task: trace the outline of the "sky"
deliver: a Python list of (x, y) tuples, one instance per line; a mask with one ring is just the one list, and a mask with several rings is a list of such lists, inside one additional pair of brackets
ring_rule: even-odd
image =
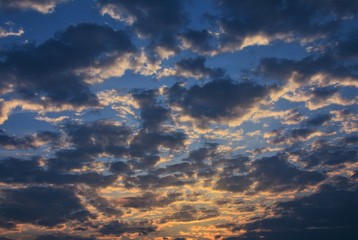
[(142, 239), (167, 240), (288, 240), (356, 240), (358, 235), (358, 107), (358, 0), (42, 0), (0, 0), (0, 240), (18, 239), (51, 240), (71, 239), (76, 240)]

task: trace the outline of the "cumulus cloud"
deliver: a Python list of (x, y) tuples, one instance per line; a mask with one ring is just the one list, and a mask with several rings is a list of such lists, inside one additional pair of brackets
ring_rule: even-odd
[(223, 76), (225, 71), (219, 68), (212, 68), (205, 66), (205, 61), (207, 60), (203, 57), (197, 57), (195, 58), (185, 58), (177, 62), (174, 66), (174, 68), (166, 68), (162, 69), (160, 73), (158, 75), (159, 78), (173, 76), (185, 78), (193, 78), (197, 79), (210, 78), (218, 78)]
[(86, 75), (78, 73), (79, 70), (90, 67), (104, 67), (112, 64), (118, 57), (134, 51), (134, 47), (126, 33), (123, 31), (116, 31), (106, 26), (85, 23), (71, 26), (63, 32), (39, 45), (27, 44), (23, 46), (3, 51), (3, 57), (0, 63), (0, 75), (3, 80), (0, 86), (0, 91), (3, 93), (9, 92), (31, 103), (39, 105), (46, 109), (47, 108), (55, 107), (62, 108), (68, 106), (74, 108), (83, 106), (90, 107), (98, 106), (99, 102), (97, 97), (90, 89), (86, 79)]
[(27, 135), (19, 137), (15, 136), (8, 135), (4, 132), (0, 132), (0, 147), (6, 149), (34, 149), (38, 148), (47, 144), (55, 144), (55, 142), (59, 140), (59, 134), (54, 132), (51, 132), (46, 131), (42, 132), (39, 132), (32, 135)]
[(39, 187), (28, 187), (30, 188), (14, 189), (4, 189), (1, 191), (2, 197), (0, 201), (1, 209), (1, 215), (0, 219), (1, 225), (8, 224), (14, 227), (16, 224), (29, 223), (49, 227), (51, 227), (61, 223), (64, 223), (70, 220), (85, 221), (90, 217), (90, 213), (83, 207), (79, 199), (71, 189), (61, 188)]
[(168, 91), (169, 99), (174, 106), (180, 106), (184, 114), (194, 119), (201, 125), (204, 126), (212, 122), (219, 122), (238, 121), (245, 118), (248, 114), (252, 113), (251, 110), (258, 106), (261, 100), (263, 100), (273, 89), (273, 87), (257, 85), (256, 83), (248, 82), (236, 83), (230, 80), (215, 80), (202, 85), (195, 85), (187, 89), (177, 84), (173, 85)]
[[(308, 41), (326, 36), (334, 34), (340, 24), (348, 18), (356, 15), (358, 9), (358, 5), (349, 1), (307, 1), (303, 0), (292, 2), (288, 2), (280, 0), (270, 1), (249, 1), (219, 0), (215, 2), (222, 12), (218, 18), (219, 24), (222, 30), (222, 36), (221, 45), (228, 50), (237, 50), (250, 45), (265, 45), (275, 40), (291, 41), (299, 38)], [(321, 21), (316, 20), (317, 15), (322, 16)]]
[(180, 1), (174, 0), (162, 2), (157, 0), (149, 2), (142, 0), (137, 0), (133, 1), (127, 0), (118, 2), (113, 0), (99, 0), (98, 5), (102, 14), (107, 14), (116, 20), (123, 21), (130, 25), (140, 36), (147, 37), (151, 37), (163, 34), (173, 34), (188, 20)]
[[(358, 224), (355, 218), (356, 213), (355, 202), (357, 198), (357, 191), (337, 190), (331, 189), (322, 191), (311, 195), (290, 201), (276, 204), (274, 210), (274, 217), (258, 220), (240, 227), (240, 229), (244, 229), (247, 231), (239, 238), (248, 240), (262, 238), (269, 240), (278, 239), (285, 239), (286, 236), (292, 236), (293, 239), (315, 239), (319, 236), (331, 240), (339, 238), (351, 239), (351, 237), (357, 234), (357, 228)], [(229, 239), (238, 239), (234, 237)]]

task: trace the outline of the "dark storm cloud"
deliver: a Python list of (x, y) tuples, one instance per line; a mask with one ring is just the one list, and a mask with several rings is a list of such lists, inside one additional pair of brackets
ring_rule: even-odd
[(97, 5), (102, 9), (102, 13), (107, 13), (106, 9), (111, 9), (112, 12), (111, 17), (118, 18), (120, 15), (122, 19), (124, 18), (133, 19), (132, 27), (139, 35), (147, 37), (156, 37), (163, 34), (175, 34), (187, 21), (187, 15), (184, 10), (181, 1), (175, 0), (162, 1), (160, 0), (153, 0), (149, 2), (145, 0), (125, 0), (121, 1), (111, 0), (99, 0)]
[(145, 208), (147, 209), (159, 207), (164, 207), (178, 200), (178, 198), (183, 194), (172, 192), (174, 193), (169, 193), (165, 195), (161, 195), (151, 192), (146, 192), (141, 195), (142, 196), (130, 197), (122, 198), (118, 200), (121, 206), (123, 207), (138, 208), (140, 209)]
[(73, 191), (71, 189), (61, 188), (31, 187), (20, 189), (5, 189), (1, 190), (2, 197), (0, 200), (0, 221), (6, 223), (12, 224), (13, 225), (23, 223), (29, 223), (49, 227), (72, 220), (85, 221), (90, 217), (90, 213), (82, 206), (80, 201)]
[(99, 230), (101, 234), (108, 235), (121, 235), (127, 233), (137, 233), (140, 235), (147, 235), (156, 231), (157, 227), (146, 221), (141, 222), (129, 223), (122, 222), (116, 221), (112, 221), (105, 225)]
[(278, 192), (288, 190), (292, 190), (296, 189), (301, 190), (308, 186), (317, 184), (324, 180), (325, 176), (318, 172), (302, 170), (287, 161), (284, 156), (274, 156), (272, 157), (265, 157), (261, 159), (254, 161), (251, 167), (253, 170), (248, 174), (252, 179), (257, 182), (255, 189), (257, 191), (264, 191), (266, 190), (274, 192)]
[(254, 107), (256, 103), (264, 98), (272, 89), (270, 87), (258, 85), (254, 83), (250, 82), (236, 83), (230, 80), (215, 80), (201, 86), (195, 85), (188, 89), (186, 89), (177, 84), (173, 85), (168, 91), (170, 102), (171, 100), (173, 104), (181, 106), (184, 111), (184, 113), (199, 121), (200, 124), (205, 125), (212, 121), (230, 120), (242, 117), (246, 113), (248, 113), (250, 109)]
[(57, 143), (55, 142), (59, 140), (59, 134), (54, 132), (44, 131), (43, 132), (39, 132), (35, 134), (22, 136), (19, 137), (15, 136), (8, 135), (4, 132), (0, 132), (0, 147), (6, 149), (35, 149), (47, 144), (52, 144)]
[(127, 34), (123, 31), (116, 31), (106, 26), (102, 26), (94, 24), (85, 23), (71, 26), (61, 33), (39, 45), (27, 44), (21, 47), (1, 51), (0, 74), (2, 81), (0, 91), (12, 90), (15, 96), (19, 96), (24, 99), (33, 102), (38, 103), (44, 106), (65, 106), (69, 105), (74, 107), (89, 106), (96, 106), (99, 104), (96, 95), (89, 89), (89, 85), (85, 81), (87, 76), (81, 76), (76, 70), (92, 67), (102, 67), (111, 64), (114, 59), (126, 53), (133, 52), (134, 48)]
[(350, 17), (356, 17), (358, 12), (358, 2), (348, 0), (340, 1), (336, 0), (330, 1), (315, 0), (315, 1), (300, 0), (296, 1), (272, 0), (271, 1), (251, 0), (238, 1), (232, 0), (218, 0), (217, 3), (222, 12), (222, 16), (218, 18), (219, 24), (223, 30), (224, 34), (222, 42), (225, 47), (225, 44), (242, 43), (245, 37), (254, 36), (258, 34), (274, 38), (284, 35), (290, 35), (296, 38), (300, 38), (321, 37), (335, 33), (341, 22)]
[(98, 173), (93, 172), (79, 173), (72, 173), (60, 172), (64, 169), (46, 169), (40, 165), (40, 159), (34, 159), (26, 160), (15, 158), (7, 158), (0, 161), (0, 182), (7, 183), (19, 183), (28, 184), (32, 183), (45, 184), (66, 185), (84, 184), (89, 185), (93, 187), (104, 187), (109, 185), (113, 183), (116, 179), (116, 177), (112, 175), (102, 175)]
[(282, 203), (277, 203), (274, 209), (276, 217), (259, 220), (240, 227), (240, 228), (248, 231), (239, 237), (241, 238), (226, 238), (229, 239), (247, 239), (283, 240), (288, 238), (296, 240), (305, 239), (309, 240), (322, 239), (332, 240), (341, 239), (353, 240), (358, 233), (358, 222), (356, 217), (358, 213), (356, 205), (358, 198), (357, 191), (342, 191), (330, 189), (322, 192), (315, 193), (309, 196)]
[(220, 215), (219, 211), (217, 208), (207, 207), (197, 207), (189, 205), (182, 205), (178, 211), (171, 214), (171, 216), (164, 217), (161, 221), (163, 223), (172, 221), (179, 222), (188, 222), (198, 220), (203, 220), (212, 218), (217, 217)]
[(0, 10), (12, 10), (16, 9), (25, 10), (31, 9), (45, 14), (45, 13), (49, 13), (53, 11), (57, 4), (63, 3), (69, 1), (67, 0), (1, 0), (0, 3)]

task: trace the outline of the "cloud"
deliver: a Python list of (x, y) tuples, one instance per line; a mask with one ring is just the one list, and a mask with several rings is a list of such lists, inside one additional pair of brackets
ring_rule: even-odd
[(174, 68), (164, 68), (158, 75), (159, 78), (173, 76), (187, 78), (203, 79), (206, 78), (218, 78), (223, 77), (225, 71), (219, 68), (214, 68), (206, 67), (205, 64), (206, 59), (203, 57), (197, 57), (195, 58), (184, 58), (177, 62), (174, 66)]
[(116, 31), (106, 26), (102, 26), (94, 24), (84, 23), (68, 27), (65, 31), (58, 34), (54, 38), (50, 39), (39, 45), (30, 44), (2, 51), (3, 58), (0, 62), (0, 75), (3, 80), (0, 86), (0, 93), (12, 92), (14, 99), (16, 95), (28, 102), (42, 106), (45, 108), (68, 106), (77, 107), (94, 107), (99, 105), (97, 97), (90, 89), (86, 79), (88, 75), (78, 73), (82, 69), (90, 67), (105, 67), (112, 64), (117, 58), (134, 51), (134, 47), (126, 33), (123, 31)]
[(182, 186), (187, 184), (191, 184), (195, 181), (186, 179), (186, 178), (179, 174), (169, 175), (163, 177), (154, 175), (153, 174), (149, 174), (147, 175), (142, 175), (135, 177), (129, 177), (125, 178), (123, 182), (125, 187), (130, 189), (131, 188), (150, 189), (154, 189), (171, 186)]
[[(350, 17), (355, 16), (358, 10), (358, 5), (347, 0), (342, 2), (336, 1), (308, 1), (302, 0), (293, 2), (289, 2), (278, 0), (264, 2), (247, 0), (243, 1), (225, 0), (218, 0), (216, 3), (221, 12), (218, 17), (219, 25), (221, 29), (221, 47), (230, 50), (237, 50), (250, 45), (265, 45), (272, 41), (277, 40), (289, 41), (301, 39), (308, 41), (334, 34), (341, 23)], [(316, 18), (319, 14), (320, 20)]]
[(332, 117), (331, 116), (330, 114), (319, 114), (321, 115), (313, 116), (315, 117), (309, 119), (306, 121), (305, 122), (306, 125), (313, 126), (321, 126), (325, 124), (330, 121)]
[(91, 237), (87, 237), (72, 235), (64, 234), (60, 233), (56, 234), (56, 233), (54, 234), (45, 235), (41, 235), (37, 237), (36, 236), (36, 240), (62, 240), (66, 239), (77, 240), (95, 240), (95, 238)]
[(98, 120), (93, 122), (87, 123), (70, 123), (65, 125), (64, 129), (68, 136), (69, 140), (78, 151), (82, 151), (91, 154), (106, 153), (118, 156), (124, 155), (126, 151), (125, 147), (129, 144), (128, 143), (131, 133), (131, 129), (126, 126), (113, 121), (107, 120)]
[(5, 132), (0, 132), (0, 147), (6, 149), (18, 150), (19, 149), (35, 149), (48, 144), (56, 144), (57, 141), (59, 141), (59, 134), (54, 132), (44, 131), (43, 132), (39, 132), (31, 135), (27, 135), (19, 137), (7, 135)]
[(160, 221), (164, 223), (170, 221), (181, 222), (185, 222), (198, 221), (213, 218), (218, 217), (220, 214), (217, 208), (213, 207), (205, 207), (207, 206), (202, 207), (198, 207), (190, 205), (182, 205), (178, 210), (169, 216), (165, 217)]
[(164, 34), (173, 34), (187, 21), (187, 17), (182, 6), (180, 1), (174, 0), (164, 2), (159, 0), (151, 1), (150, 3), (144, 0), (127, 0), (118, 2), (113, 0), (99, 0), (98, 5), (102, 14), (107, 14), (116, 20), (123, 21), (131, 26), (138, 35), (145, 37), (151, 37)]
[(147, 235), (156, 231), (157, 228), (148, 222), (146, 221), (139, 222), (125, 223), (127, 222), (112, 221), (105, 225), (99, 230), (101, 234), (108, 235), (122, 235), (128, 233), (137, 233), (140, 235)]
[(81, 222), (86, 221), (91, 214), (82, 206), (80, 201), (71, 189), (61, 188), (39, 187), (27, 187), (29, 188), (15, 189), (5, 189), (1, 190), (2, 197), (0, 202), (1, 210), (1, 215), (0, 220), (1, 222), (10, 224), (14, 226), (21, 223), (29, 223), (49, 227), (57, 226), (57, 224), (64, 223), (70, 220), (76, 220)]
[(226, 177), (221, 177), (216, 183), (214, 188), (218, 190), (221, 190), (235, 192), (243, 192), (248, 189), (251, 184), (253, 183), (251, 179), (249, 177), (245, 176), (224, 176)]
[(277, 145), (284, 144), (291, 145), (309, 140), (315, 137), (327, 136), (330, 135), (334, 134), (334, 132), (322, 132), (316, 129), (308, 128), (296, 128), (294, 129), (288, 130), (284, 132), (280, 131), (272, 132), (274, 135), (277, 134), (273, 139), (268, 140), (269, 145), (270, 144)]
[[(261, 238), (269, 240), (273, 239), (277, 240), (286, 239), (288, 235), (292, 239), (308, 239), (306, 240), (321, 239), (333, 240), (339, 238), (350, 239), (358, 233), (357, 230), (358, 223), (356, 219), (357, 210), (356, 209), (357, 191), (331, 190), (326, 190), (311, 195), (286, 202), (276, 204), (274, 208), (274, 217), (258, 220), (240, 227), (246, 231), (240, 238), (249, 240)], [(238, 239), (234, 237), (229, 239)]]
[(221, 52), (220, 51), (215, 40), (215, 34), (206, 29), (202, 30), (197, 30), (189, 29), (179, 35), (179, 38), (181, 42), (181, 47), (184, 49), (188, 49), (192, 51), (193, 52), (205, 55), (212, 55), (212, 56), (217, 54)]
[[(0, 161), (0, 182), (5, 183), (14, 184), (18, 183), (25, 184), (41, 184), (56, 185), (60, 186), (67, 185), (85, 184), (94, 187), (103, 187), (111, 185), (116, 180), (116, 176), (110, 175), (102, 175), (95, 172), (74, 173), (62, 172), (69, 169), (62, 166), (56, 168), (56, 167), (52, 165), (48, 166), (48, 169), (43, 166), (43, 159), (28, 159), (30, 160), (15, 158), (7, 158)], [(75, 162), (78, 159), (69, 159)]]
[(358, 151), (356, 147), (349, 145), (354, 144), (354, 135), (353, 138), (344, 138), (342, 142), (337, 144), (331, 144), (323, 142), (322, 144), (315, 146), (315, 148), (309, 151), (302, 150), (292, 153), (298, 156), (300, 161), (305, 164), (307, 168), (311, 168), (317, 166), (323, 167), (334, 166), (338, 166), (349, 162), (353, 163), (357, 161)]
[[(21, 28), (16, 31), (10, 30), (12, 29), (8, 30), (4, 29), (5, 28), (0, 27), (0, 38), (3, 38), (11, 36), (20, 36), (24, 34), (24, 30)], [(1, 4), (0, 7), (1, 9)]]
[(3, 0), (0, 4), (0, 10), (3, 9), (7, 10), (8, 9), (15, 9), (26, 10), (30, 9), (45, 14), (52, 13), (55, 9), (56, 5), (67, 2), (69, 0)]
[(291, 163), (286, 160), (284, 156), (275, 156), (271, 157), (266, 157), (254, 161), (251, 166), (252, 170), (248, 175), (258, 184), (254, 187), (256, 191), (266, 191), (279, 192), (287, 190), (292, 190), (296, 189), (301, 190), (308, 186), (317, 184), (324, 180), (325, 176), (318, 172), (311, 171), (307, 171), (300, 169)]
[(272, 87), (258, 85), (250, 82), (236, 83), (230, 80), (215, 80), (202, 85), (195, 85), (187, 89), (177, 84), (173, 85), (168, 91), (169, 99), (174, 106), (178, 106), (182, 108), (184, 114), (189, 116), (197, 121), (199, 125), (204, 126), (212, 122), (226, 122), (232, 120), (239, 121), (240, 117), (244, 119), (247, 114), (251, 113), (251, 110), (258, 106), (259, 102), (265, 98), (269, 94), (272, 89)]
[(131, 208), (148, 209), (160, 207), (165, 207), (174, 202), (178, 200), (178, 198), (183, 194), (174, 192), (164, 195), (156, 194), (152, 192), (146, 192), (142, 194), (142, 195), (134, 197), (128, 197), (117, 199), (116, 202), (120, 204), (122, 207)]

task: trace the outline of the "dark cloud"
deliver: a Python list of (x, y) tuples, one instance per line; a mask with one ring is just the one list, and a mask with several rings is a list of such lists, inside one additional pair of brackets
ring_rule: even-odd
[(34, 149), (38, 148), (47, 144), (52, 144), (56, 143), (59, 139), (60, 135), (59, 134), (54, 132), (45, 131), (43, 132), (39, 132), (31, 135), (27, 135), (19, 137), (15, 136), (8, 135), (4, 132), (0, 132), (0, 147), (6, 149)]
[(141, 36), (148, 37), (155, 37), (164, 34), (175, 34), (187, 21), (187, 15), (180, 1), (176, 0), (163, 1), (157, 0), (149, 2), (145, 0), (126, 0), (122, 1), (108, 0), (99, 0), (98, 4), (101, 9), (102, 13), (108, 13), (108, 8), (113, 12), (109, 15), (114, 18), (118, 19), (119, 15), (121, 19), (126, 18), (130, 23), (132, 19), (131, 27)]
[(161, 124), (171, 118), (169, 109), (167, 109), (157, 103), (157, 98), (159, 94), (157, 90), (146, 90), (133, 93), (133, 96), (136, 100), (140, 106), (141, 110), (141, 119), (143, 122), (143, 128), (149, 131), (156, 131), (160, 128)]
[(188, 222), (197, 220), (201, 220), (213, 218), (218, 217), (220, 214), (217, 208), (211, 207), (197, 207), (189, 205), (182, 205), (178, 211), (173, 213), (169, 216), (165, 217), (160, 221), (164, 223), (169, 221), (182, 222)]
[(183, 194), (174, 192), (163, 195), (156, 194), (152, 192), (146, 192), (141, 195), (142, 196), (133, 197), (129, 197), (118, 199), (118, 201), (122, 207), (139, 208), (147, 208), (164, 207), (178, 200), (178, 198)]
[(146, 90), (142, 91), (135, 91), (131, 93), (140, 106), (141, 112), (142, 127), (139, 131), (133, 138), (130, 144), (129, 153), (135, 158), (141, 159), (139, 165), (143, 167), (154, 165), (160, 159), (158, 155), (160, 146), (167, 148), (172, 151), (175, 150), (182, 149), (187, 136), (182, 132), (174, 131), (162, 125), (166, 122), (168, 123), (172, 121), (169, 109), (163, 107), (157, 99), (159, 95), (158, 90)]
[(218, 47), (215, 43), (213, 35), (207, 30), (206, 29), (202, 30), (194, 30), (190, 29), (179, 35), (179, 37), (182, 41), (185, 48), (187, 48), (196, 53), (208, 55), (212, 55), (212, 54), (216, 53)]
[(207, 143), (206, 146), (198, 149), (196, 149), (190, 152), (188, 157), (185, 161), (196, 162), (200, 163), (209, 160), (216, 155), (216, 150), (218, 145), (213, 143)]
[(114, 216), (119, 217), (122, 215), (122, 211), (115, 207), (110, 201), (103, 197), (99, 195), (99, 193), (93, 188), (87, 188), (83, 187), (78, 190), (78, 194), (80, 194), (86, 199), (86, 203), (87, 203), (93, 206), (100, 212), (108, 216)]
[(280, 131), (276, 133), (278, 134), (275, 138), (268, 140), (268, 143), (276, 145), (283, 144), (287, 144), (291, 145), (299, 142), (308, 140), (311, 137), (316, 133), (319, 131), (317, 129), (307, 128), (298, 128), (294, 129), (288, 130), (284, 132)]
[(228, 176), (224, 177), (221, 177), (216, 183), (214, 187), (214, 188), (218, 190), (222, 190), (234, 192), (243, 192), (248, 189), (251, 184), (253, 183), (251, 179), (247, 176)]
[[(327, 75), (324, 80), (329, 84), (330, 78), (357, 78), (357, 74), (355, 70), (358, 64), (354, 61), (357, 55), (356, 50), (353, 43), (358, 34), (355, 32), (351, 32), (348, 36), (344, 35), (343, 39), (339, 39), (333, 42), (318, 54), (313, 52), (312, 54), (299, 60), (288, 59), (284, 58), (277, 58), (273, 57), (269, 58), (262, 58), (256, 71), (259, 74), (271, 79), (287, 81), (294, 74), (293, 80), (297, 82), (306, 82), (310, 80), (310, 78), (316, 74), (322, 74)], [(327, 89), (326, 87), (327, 93), (333, 93), (338, 90), (334, 88)]]
[(52, 170), (60, 170), (60, 171), (80, 168), (85, 165), (94, 162), (96, 158), (100, 154), (104, 153), (111, 156), (120, 157), (128, 155), (128, 142), (132, 133), (130, 128), (112, 121), (106, 120), (99, 120), (94, 122), (84, 123), (69, 123), (64, 126), (63, 129), (66, 133), (68, 138), (68, 142), (72, 144), (73, 149), (64, 149), (57, 151), (53, 157), (47, 160), (48, 167)]
[(22, 223), (29, 223), (49, 227), (72, 220), (76, 220), (81, 222), (85, 221), (90, 217), (90, 213), (82, 206), (80, 200), (71, 189), (61, 188), (39, 187), (27, 187), (29, 188), (17, 189), (5, 189), (1, 190), (2, 197), (0, 201), (0, 221), (14, 225)]
[(303, 150), (292, 153), (300, 157), (301, 161), (307, 164), (307, 168), (315, 166), (323, 166), (321, 167), (339, 165), (351, 162), (351, 163), (358, 162), (358, 149), (354, 145), (350, 146), (342, 141), (342, 144), (338, 144), (334, 145), (326, 143), (312, 150)]
[(54, 157), (48, 159), (47, 161), (47, 165), (51, 170), (58, 171), (66, 171), (74, 169), (78, 169), (86, 165), (87, 164), (95, 161), (95, 158), (91, 154), (84, 151), (80, 151), (76, 149), (63, 149), (65, 150), (60, 150), (56, 152)]
[(231, 0), (218, 0), (217, 3), (222, 12), (219, 22), (220, 26), (223, 30), (224, 34), (222, 42), (224, 46), (227, 44), (240, 46), (246, 37), (259, 35), (275, 39), (284, 36), (284, 40), (289, 37), (298, 38), (313, 38), (336, 34), (339, 25), (349, 17), (356, 17), (358, 12), (358, 4), (349, 0), (341, 1), (311, 1), (301, 0), (297, 1), (271, 0), (272, 1), (250, 0), (239, 1)]
[(157, 132), (149, 133), (142, 131), (135, 137), (131, 143), (130, 149), (132, 156), (142, 156), (147, 153), (154, 154), (158, 152), (157, 150), (159, 146), (162, 146), (173, 150), (180, 149), (184, 147), (184, 142), (186, 138), (186, 134), (179, 132), (165, 132), (161, 133)]
[[(258, 85), (250, 82), (236, 83), (229, 80), (215, 80), (201, 86), (196, 85), (188, 89), (175, 85), (168, 90), (170, 100), (174, 103), (182, 107), (184, 111), (184, 113), (199, 121), (199, 123), (203, 125), (207, 124), (211, 121), (217, 121), (230, 120), (242, 117), (246, 113), (248, 113), (250, 109), (254, 107), (257, 102), (261, 100), (271, 91), (270, 87)], [(178, 99), (174, 99), (177, 97), (181, 97)]]
[(135, 188), (133, 187), (144, 189), (155, 189), (163, 187), (174, 186), (182, 186), (187, 184), (191, 184), (195, 181), (186, 179), (180, 174), (177, 174), (160, 177), (152, 174), (147, 174), (149, 175), (142, 175), (135, 177), (128, 177), (124, 179), (124, 184), (126, 188)]
[(95, 240), (95, 238), (93, 237), (86, 237), (73, 235), (69, 235), (60, 233), (56, 234), (46, 235), (41, 235), (35, 238), (35, 240), (64, 240), (68, 239), (75, 240)]
[(349, 58), (356, 59), (358, 56), (358, 49), (357, 44), (355, 44), (358, 40), (358, 32), (357, 30), (350, 33), (345, 40), (344, 40), (338, 45), (338, 49), (337, 51), (339, 55), (340, 56), (344, 58)]
[(325, 179), (325, 177), (322, 173), (300, 169), (291, 163), (286, 160), (284, 156), (275, 156), (271, 157), (265, 157), (261, 159), (255, 160), (252, 164), (252, 170), (249, 174), (249, 177), (258, 184), (254, 186), (256, 191), (266, 191), (279, 192), (287, 190), (292, 190), (296, 189), (301, 190), (309, 186), (314, 185), (319, 183)]
[(110, 165), (110, 171), (114, 173), (121, 174), (130, 173), (131, 170), (129, 165), (125, 163), (122, 161), (115, 161), (117, 162), (112, 162)]
[(258, 69), (258, 72), (266, 77), (278, 80), (286, 81), (293, 75), (291, 74), (295, 72), (294, 80), (298, 82), (303, 82), (308, 81), (310, 77), (318, 73), (328, 74), (334, 77), (344, 77), (355, 76), (353, 66), (344, 66), (340, 60), (338, 63), (338, 59), (330, 55), (322, 55), (318, 57), (311, 57), (313, 56), (306, 57), (300, 60), (294, 60), (275, 58), (267, 58), (261, 59)]
[(110, 222), (104, 226), (99, 230), (101, 234), (108, 235), (121, 235), (127, 233), (137, 233), (140, 235), (147, 235), (156, 231), (157, 227), (153, 225), (146, 221), (140, 222), (130, 223), (126, 223), (117, 221), (113, 221), (111, 222)]
[[(356, 216), (358, 214), (356, 204), (358, 196), (356, 191), (347, 191), (329, 190), (316, 193), (309, 196), (282, 203), (277, 203), (274, 209), (276, 217), (259, 220), (245, 225), (239, 228), (248, 231), (238, 238), (250, 240), (253, 239), (279, 240), (287, 239), (288, 235), (292, 239), (305, 239), (309, 240), (320, 239), (325, 239), (329, 240), (342, 239), (353, 240), (358, 233), (358, 224)], [(229, 239), (238, 239), (234, 237)]]
[(318, 115), (305, 121), (305, 124), (311, 126), (321, 126), (327, 122), (329, 122), (331, 120), (332, 116), (329, 114), (321, 114), (319, 115)]
[(102, 153), (107, 153), (111, 154), (115, 156), (120, 156), (126, 153), (127, 142), (131, 134), (131, 129), (124, 125), (120, 125), (114, 121), (104, 120), (99, 120), (94, 122), (79, 124), (75, 123), (66, 125), (64, 129), (68, 136), (71, 143), (75, 146), (78, 151), (83, 151), (91, 154)]
[(107, 26), (102, 26), (94, 24), (83, 23), (71, 26), (61, 33), (39, 45), (27, 44), (21, 47), (15, 48), (8, 50), (2, 51), (3, 58), (0, 64), (0, 75), (2, 79), (1, 87), (1, 91), (12, 89), (14, 94), (26, 100), (40, 104), (44, 106), (68, 106), (78, 107), (85, 106), (96, 106), (99, 104), (96, 95), (92, 93), (86, 80), (86, 76), (82, 76), (76, 71), (90, 67), (102, 67), (111, 64), (115, 59), (124, 54), (134, 51), (134, 47), (126, 33), (123, 31), (116, 31)]
[(93, 187), (102, 187), (107, 186), (111, 184), (116, 180), (116, 176), (112, 175), (103, 175), (94, 172), (74, 173), (60, 172), (64, 169), (57, 169), (53, 170), (49, 169), (45, 169), (41, 164), (41, 159), (34, 159), (26, 160), (15, 158), (7, 158), (0, 161), (0, 182), (7, 183), (22, 183), (26, 184), (33, 183), (44, 184), (67, 185), (83, 184), (90, 185)]
[(223, 69), (219, 68), (212, 68), (205, 66), (206, 58), (199, 56), (201, 57), (189, 58), (184, 58), (177, 62), (174, 67), (175, 71), (176, 71), (175, 76), (187, 78), (188, 77), (193, 77), (197, 79), (210, 78), (218, 78), (223, 77), (225, 73)]

